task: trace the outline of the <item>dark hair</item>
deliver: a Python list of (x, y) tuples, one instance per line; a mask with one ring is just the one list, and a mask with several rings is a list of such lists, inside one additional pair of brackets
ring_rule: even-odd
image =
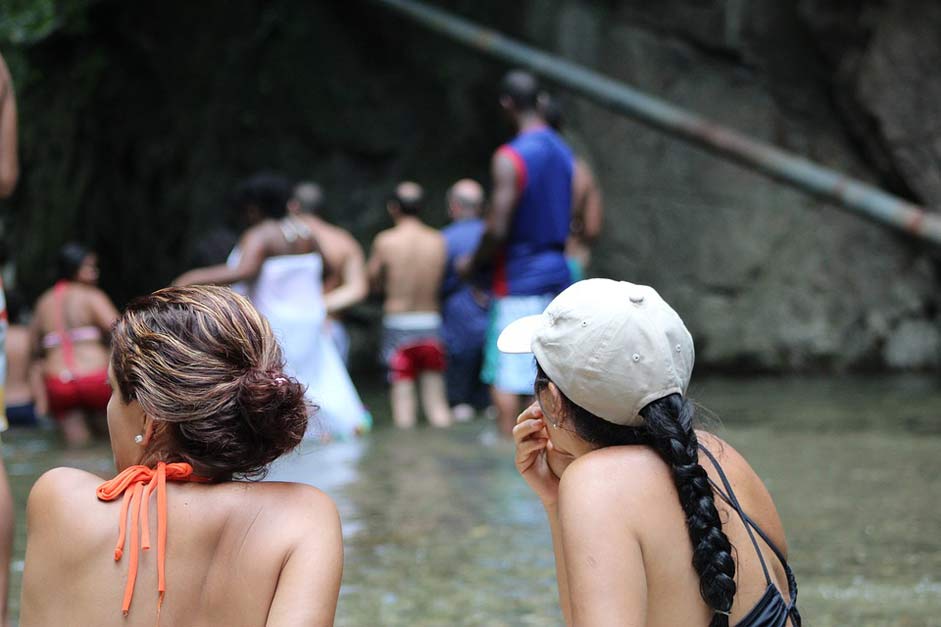
[(84, 261), (92, 251), (83, 245), (76, 242), (68, 242), (59, 251), (57, 259), (57, 268), (58, 270), (57, 279), (74, 280), (79, 269)]
[(238, 243), (238, 236), (234, 230), (224, 226), (218, 226), (200, 236), (192, 247), (190, 257), (190, 267), (202, 267), (226, 263), (228, 256)]
[(517, 69), (509, 72), (503, 77), (500, 87), (500, 97), (507, 97), (511, 100), (518, 111), (537, 111), (540, 90), (538, 81), (534, 75), (529, 72)]
[[(699, 443), (694, 427), (694, 406), (680, 394), (672, 394), (648, 404), (640, 412), (643, 422), (641, 426), (624, 426), (615, 424), (598, 417), (571, 401), (560, 390), (565, 418), (571, 418), (576, 434), (587, 442), (600, 447), (637, 444), (644, 444), (655, 450), (670, 468), (684, 514), (693, 549), (693, 565), (700, 578), (700, 594), (709, 607), (715, 611), (709, 627), (728, 627), (728, 615), (721, 612), (730, 612), (736, 590), (735, 575), (736, 566), (732, 554), (732, 546), (723, 530), (715, 502), (715, 496), (706, 471), (699, 463)], [(550, 381), (537, 361), (537, 374), (534, 387), (537, 393), (545, 389)]]
[(19, 290), (14, 288), (5, 290), (5, 301), (8, 318), (10, 325), (18, 325), (22, 323), (25, 307), (25, 302)]
[(280, 174), (265, 172), (254, 175), (240, 183), (234, 193), (234, 204), (238, 210), (244, 210), (251, 206), (255, 207), (265, 216), (271, 218), (281, 218), (287, 213), (287, 204), (292, 196), (292, 185), (289, 179)]
[(389, 200), (397, 206), (401, 214), (411, 216), (418, 215), (421, 211), (424, 198), (424, 191), (421, 186), (413, 182), (405, 182), (398, 185)]
[(562, 109), (557, 98), (546, 95), (545, 99), (540, 99), (540, 109), (547, 124), (557, 132), (561, 132), (564, 124), (564, 118)]
[(145, 413), (157, 422), (156, 435), (145, 453), (143, 463), (183, 461), (192, 464), (195, 474), (215, 480), (225, 480), (235, 476), (250, 478), (263, 475), (268, 464), (297, 446), (305, 433), (310, 409), (304, 399), (304, 386), (284, 373), (283, 354), (265, 318), (244, 298), (226, 287), (197, 286), (184, 288), (166, 288), (131, 302), (115, 325), (112, 337), (112, 369), (124, 402), (138, 401)]

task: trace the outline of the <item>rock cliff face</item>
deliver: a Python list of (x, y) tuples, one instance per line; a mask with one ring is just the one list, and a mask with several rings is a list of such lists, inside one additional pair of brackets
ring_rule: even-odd
[[(119, 301), (164, 284), (186, 266), (186, 258), (206, 230), (223, 221), (225, 195), (234, 180), (261, 167), (325, 183), (332, 217), (366, 243), (387, 223), (382, 200), (396, 179), (415, 177), (429, 187), (428, 221), (444, 223), (443, 191), (450, 182), (468, 174), (486, 180), (490, 152), (508, 135), (496, 108), (495, 84), (506, 67), (395, 18), (370, 2), (310, 3), (297, 0), (142, 4), (102, 0), (61, 19), (62, 26), (37, 42), (16, 47), (24, 166), (23, 184), (6, 215), (22, 284), (38, 290), (57, 246), (73, 235), (94, 243), (102, 253), (105, 285)], [(565, 103), (571, 142), (594, 166), (606, 194), (608, 225), (596, 250), (594, 274), (653, 284), (683, 313), (697, 341), (699, 364), (733, 371), (937, 367), (941, 361), (936, 269), (928, 251), (895, 234), (556, 90)], [(941, 207), (941, 130), (932, 106), (941, 98), (941, 7), (933, 1), (753, 0), (523, 0), (441, 0), (439, 5), (560, 54), (754, 136), (878, 184), (930, 206)]]
[[(906, 239), (582, 101), (568, 99), (574, 143), (595, 166), (605, 191), (609, 225), (596, 253), (596, 273), (654, 284), (682, 312), (697, 340), (699, 362), (722, 368), (784, 370), (859, 367), (937, 367), (941, 345), (936, 308), (936, 271), (928, 255)], [(941, 136), (932, 107), (941, 86), (941, 75), (931, 69), (941, 58), (941, 8), (931, 2), (850, 3), (821, 0), (799, 4), (758, 0), (687, 2), (553, 2), (531, 1), (527, 34), (545, 47), (736, 129), (906, 195), (930, 206), (941, 206), (938, 157)]]

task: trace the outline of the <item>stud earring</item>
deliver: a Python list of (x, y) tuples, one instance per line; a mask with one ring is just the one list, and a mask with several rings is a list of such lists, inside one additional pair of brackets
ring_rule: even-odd
[(144, 439), (143, 435), (139, 434), (134, 437), (135, 444), (142, 444), (144, 440)]

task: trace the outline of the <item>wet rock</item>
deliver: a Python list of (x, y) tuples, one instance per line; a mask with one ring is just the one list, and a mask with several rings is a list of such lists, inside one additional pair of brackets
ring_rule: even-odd
[[(458, 177), (474, 176), (486, 181), (490, 154), (509, 135), (496, 104), (495, 84), (506, 67), (404, 21), (369, 3), (239, 3), (170, 1), (157, 10), (147, 4), (100, 0), (65, 20), (58, 31), (17, 51), (30, 70), (19, 84), (24, 176), (8, 213), (21, 280), (32, 293), (45, 286), (56, 248), (68, 238), (86, 239), (102, 253), (104, 286), (120, 301), (163, 285), (184, 269), (185, 252), (223, 220), (225, 195), (234, 181), (262, 166), (321, 181), (326, 189), (330, 216), (366, 244), (389, 223), (383, 201), (393, 182), (409, 176), (424, 182), (430, 194), (425, 218), (438, 226), (446, 220), (442, 191)], [(937, 273), (925, 250), (912, 241), (558, 90), (566, 107), (571, 143), (593, 164), (606, 196), (608, 222), (595, 253), (593, 273), (652, 284), (681, 311), (696, 339), (699, 365), (736, 370), (771, 370), (937, 367)], [(663, 2), (586, 0), (440, 0), (439, 5), (584, 64), (733, 128), (927, 204), (941, 207), (941, 128), (934, 107), (941, 98), (941, 4), (930, 0), (875, 1), (815, 0), (667, 0)], [(377, 309), (374, 304), (352, 312), (351, 322), (358, 365), (373, 365)]]
[[(911, 323), (923, 330), (936, 324), (929, 318), (936, 299), (936, 272), (923, 251), (899, 235), (580, 100), (569, 99), (572, 143), (594, 164), (606, 196), (609, 223), (594, 260), (595, 273), (653, 284), (679, 309), (697, 340), (699, 364), (738, 371), (868, 368), (938, 364), (909, 346)], [(634, 86), (755, 137), (877, 184), (886, 184), (887, 169), (875, 166), (845, 129), (845, 109), (832, 105), (836, 71), (816, 43), (824, 30), (811, 28), (806, 20), (831, 13), (799, 11), (791, 4), (770, 1), (649, 4), (629, 1), (617, 7), (574, 1), (561, 3), (554, 26), (543, 16), (534, 37), (543, 45)], [(892, 114), (919, 105), (912, 83), (901, 85), (901, 77), (893, 90), (870, 89), (880, 103), (903, 98)], [(880, 52), (867, 62), (866, 38), (845, 37), (844, 48), (859, 46), (860, 77), (881, 76)], [(907, 33), (899, 16), (886, 27), (892, 32), (873, 41), (905, 39)], [(931, 117), (911, 113), (895, 126), (930, 124)], [(924, 181), (941, 173), (933, 159), (925, 159)], [(896, 55), (913, 55), (912, 44), (894, 43)]]
[(889, 336), (886, 342), (884, 350), (884, 358), (887, 365), (893, 368), (902, 369), (920, 369), (937, 368), (941, 363), (941, 332), (938, 325), (924, 320), (907, 320), (900, 323)]

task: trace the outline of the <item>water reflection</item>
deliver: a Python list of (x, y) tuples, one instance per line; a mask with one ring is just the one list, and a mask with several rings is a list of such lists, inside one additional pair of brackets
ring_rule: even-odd
[[(934, 377), (755, 379), (705, 378), (694, 383), (691, 395), (721, 418), (718, 431), (746, 455), (772, 491), (787, 530), (792, 563), (801, 583), (801, 607), (809, 625), (937, 625), (941, 605), (941, 386)], [(494, 437), (494, 424), (485, 420), (445, 431), (424, 428), (406, 434), (388, 428), (388, 416), (378, 412), (378, 429), (363, 441), (306, 446), (271, 469), (270, 479), (299, 481), (319, 486), (337, 501), (343, 520), (347, 559), (336, 624), (341, 625), (561, 625), (556, 598), (550, 539), (541, 508), (513, 469), (511, 444)], [(18, 509), (12, 605), (16, 608), (25, 537), (24, 507), (29, 486), (47, 468), (65, 463), (105, 475), (113, 471), (108, 447), (65, 453), (49, 432), (20, 432), (4, 436), (4, 451)], [(365, 395), (373, 408), (386, 406), (381, 390)]]

